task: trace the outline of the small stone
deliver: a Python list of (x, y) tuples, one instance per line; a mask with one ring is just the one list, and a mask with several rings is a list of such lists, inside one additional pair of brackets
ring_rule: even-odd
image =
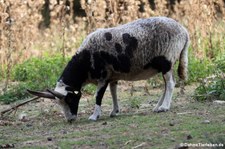
[(216, 100), (212, 102), (215, 104), (221, 105), (225, 104), (225, 101), (220, 100)]
[(174, 120), (173, 122), (172, 120), (169, 124), (169, 126), (174, 126), (175, 124)]
[(32, 127), (34, 125), (30, 124), (26, 124), (26, 127)]
[(102, 125), (107, 125), (107, 122), (103, 122)]
[(169, 139), (172, 141), (170, 142), (175, 142), (177, 140), (174, 138)]
[(104, 146), (106, 144), (103, 142), (98, 143), (102, 146)]
[(18, 117), (18, 119), (23, 122), (29, 121), (28, 120), (28, 118), (26, 113), (20, 113)]
[(189, 140), (193, 139), (193, 138), (190, 134), (188, 135), (187, 135), (186, 139)]
[(48, 141), (52, 141), (52, 137), (48, 137), (47, 139)]
[(209, 124), (211, 122), (209, 120), (205, 120), (201, 123), (205, 124)]

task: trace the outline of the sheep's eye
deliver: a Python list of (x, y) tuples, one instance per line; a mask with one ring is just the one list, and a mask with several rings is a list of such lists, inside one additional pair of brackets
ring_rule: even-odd
[(74, 94), (77, 95), (79, 94), (79, 91), (74, 91)]

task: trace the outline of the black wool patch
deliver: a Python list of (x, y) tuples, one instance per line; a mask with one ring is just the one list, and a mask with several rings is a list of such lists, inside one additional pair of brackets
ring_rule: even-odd
[(102, 51), (101, 52), (101, 56), (105, 61), (106, 63), (113, 66), (114, 70), (119, 71), (120, 70), (119, 67), (120, 69), (120, 64), (117, 58), (114, 56), (106, 52)]
[(119, 43), (115, 43), (115, 48), (117, 52), (117, 53), (121, 53), (122, 51), (122, 47)]
[(130, 70), (131, 65), (130, 60), (130, 59), (127, 55), (123, 54), (119, 55), (118, 54), (118, 58), (120, 65), (120, 71), (126, 73), (128, 73)]
[(106, 76), (105, 71), (106, 73), (105, 66), (106, 64), (104, 59), (102, 57), (100, 52), (95, 52), (93, 55), (94, 65), (94, 69), (91, 69), (91, 76), (93, 79), (102, 78), (104, 76)]
[(59, 80), (61, 80), (66, 84), (72, 87), (77, 90), (80, 90), (81, 87), (84, 82), (87, 78), (88, 76), (88, 72), (90, 68), (91, 65), (90, 60), (90, 53), (88, 50), (84, 50), (79, 53), (73, 56), (71, 60), (69, 61), (62, 74)]
[(104, 35), (107, 41), (110, 41), (112, 38), (112, 34), (110, 32), (106, 32)]
[(96, 104), (100, 106), (101, 106), (102, 100), (103, 97), (106, 89), (108, 85), (108, 84), (107, 82), (104, 86), (99, 89), (96, 95)]
[(125, 44), (129, 44), (130, 42), (130, 36), (131, 38), (130, 34), (126, 33), (122, 34), (123, 41)]
[(104, 58), (105, 63), (110, 64), (108, 65), (112, 65), (114, 70), (117, 71), (121, 72), (126, 73), (130, 71), (131, 63), (130, 64), (130, 59), (127, 55), (123, 54), (118, 55), (118, 57), (116, 57), (110, 54), (103, 51), (101, 51), (101, 56), (103, 60)]
[(172, 65), (170, 61), (169, 61), (163, 56), (158, 56), (154, 58), (153, 58), (150, 63), (146, 64), (144, 67), (144, 69), (153, 68), (157, 70), (159, 72), (163, 72), (161, 73), (165, 74), (169, 71), (170, 71)]
[(130, 34), (126, 33), (125, 33), (122, 35), (123, 41), (126, 45), (125, 52), (125, 54), (132, 58), (133, 56), (133, 51), (137, 49), (138, 44), (138, 40), (134, 37), (130, 36)]

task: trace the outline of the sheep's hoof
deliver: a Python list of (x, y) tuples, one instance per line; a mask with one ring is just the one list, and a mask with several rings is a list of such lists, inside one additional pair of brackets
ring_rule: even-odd
[(119, 112), (119, 110), (113, 110), (110, 114), (110, 116), (111, 118), (117, 116)]
[(71, 123), (76, 120), (77, 116), (78, 115), (72, 115), (68, 117), (67, 118), (67, 122), (70, 123)]
[(162, 112), (166, 112), (170, 109), (167, 107), (159, 106), (161, 107), (157, 107), (153, 109), (153, 112), (157, 112), (158, 113)]
[(90, 119), (88, 120), (97, 121), (97, 118), (98, 120), (100, 116), (99, 115), (95, 116), (97, 115), (92, 115), (88, 118)]

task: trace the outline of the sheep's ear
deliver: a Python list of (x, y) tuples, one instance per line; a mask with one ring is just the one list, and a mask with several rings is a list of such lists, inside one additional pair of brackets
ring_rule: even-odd
[(36, 96), (41, 97), (52, 99), (55, 99), (55, 97), (52, 93), (48, 92), (43, 91), (45, 92), (34, 91), (27, 89), (27, 91), (31, 94)]

